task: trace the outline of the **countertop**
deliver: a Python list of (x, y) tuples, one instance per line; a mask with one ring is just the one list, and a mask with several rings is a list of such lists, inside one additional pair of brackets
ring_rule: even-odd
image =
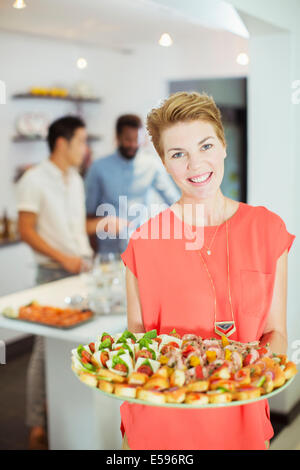
[[(127, 324), (126, 312), (122, 315), (116, 314), (96, 315), (94, 319), (80, 326), (70, 329), (60, 329), (52, 327), (35, 324), (29, 322), (7, 318), (0, 315), (0, 328), (7, 328), (26, 333), (78, 343), (86, 344), (95, 339), (101, 332), (106, 331), (112, 334), (122, 331), (126, 328)], [(0, 298), (0, 312), (7, 307), (11, 307), (15, 309), (32, 301), (35, 300), (44, 305), (63, 306), (65, 297), (77, 294), (85, 294), (86, 287), (81, 276), (79, 275), (38, 286), (1, 297)]]

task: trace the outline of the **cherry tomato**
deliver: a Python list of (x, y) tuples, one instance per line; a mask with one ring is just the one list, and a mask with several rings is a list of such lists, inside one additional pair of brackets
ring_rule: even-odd
[(91, 357), (92, 357), (90, 353), (89, 353), (85, 350), (84, 349), (81, 353), (81, 357), (82, 359), (85, 358), (89, 363), (91, 359)]
[(127, 368), (125, 364), (118, 363), (118, 365), (117, 363), (114, 367), (114, 369), (122, 372), (126, 372), (127, 374)]
[(265, 348), (263, 347), (257, 350), (257, 353), (258, 351), (260, 357), (261, 357), (268, 353), (268, 350)]
[(193, 346), (189, 345), (182, 351), (182, 356), (185, 357), (187, 357), (190, 353), (195, 351), (195, 348)]
[(138, 357), (144, 358), (148, 358), (152, 359), (152, 352), (146, 349), (138, 351), (136, 355), (136, 359), (140, 358)]
[(154, 373), (153, 372), (150, 366), (146, 365), (144, 365), (140, 366), (137, 370), (137, 372), (146, 374), (146, 375), (150, 376)]
[(100, 357), (101, 362), (104, 367), (106, 367), (106, 363), (109, 358), (109, 355), (107, 351), (102, 351)]
[(95, 351), (95, 343), (93, 342), (92, 341), (89, 345), (89, 347), (93, 354)]

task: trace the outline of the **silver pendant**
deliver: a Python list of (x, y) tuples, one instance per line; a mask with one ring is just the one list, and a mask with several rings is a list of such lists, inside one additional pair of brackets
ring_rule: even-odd
[(207, 250), (207, 254), (210, 255), (211, 255), (211, 250)]

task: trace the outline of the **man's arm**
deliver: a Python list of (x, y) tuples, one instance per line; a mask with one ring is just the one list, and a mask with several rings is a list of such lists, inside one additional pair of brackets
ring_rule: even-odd
[(276, 269), (274, 288), (272, 301), (266, 325), (262, 336), (260, 339), (262, 346), (270, 342), (270, 349), (277, 354), (286, 354), (288, 341), (287, 340), (286, 314), (287, 304), (287, 278), (288, 256), (288, 249), (278, 258)]
[(29, 244), (34, 250), (39, 252), (49, 257), (59, 263), (63, 268), (69, 272), (74, 273), (80, 272), (81, 264), (81, 257), (70, 256), (66, 255), (58, 250), (57, 250), (52, 247), (37, 233), (36, 228), (37, 214), (32, 212), (20, 211), (18, 221), (18, 227), (21, 239), (25, 242)]

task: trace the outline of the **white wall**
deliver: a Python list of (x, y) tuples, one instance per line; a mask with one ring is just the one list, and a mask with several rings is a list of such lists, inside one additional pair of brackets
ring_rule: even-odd
[[(21, 113), (35, 110), (46, 113), (52, 119), (72, 110), (73, 106), (69, 103), (10, 99), (12, 94), (26, 90), (32, 86), (52, 86), (56, 84), (71, 86), (77, 81), (84, 80), (91, 84), (96, 94), (104, 99), (100, 105), (84, 105), (90, 132), (102, 134), (105, 139), (100, 143), (93, 143), (94, 157), (102, 156), (111, 151), (114, 145), (114, 124), (117, 116), (125, 112), (136, 112), (144, 118), (151, 107), (167, 94), (167, 80), (172, 79), (197, 78), (215, 76), (245, 76), (247, 69), (235, 63), (235, 58), (240, 50), (247, 50), (247, 41), (228, 33), (208, 31), (207, 35), (202, 43), (194, 44), (189, 48), (184, 48), (176, 44), (170, 48), (163, 48), (157, 45), (141, 48), (137, 45), (135, 54), (126, 55), (102, 49), (35, 37), (0, 32), (0, 79), (5, 81), (7, 89), (7, 105), (0, 105), (0, 154), (1, 158), (0, 169), (0, 206), (10, 206), (10, 212), (14, 210), (11, 181), (15, 165), (38, 161), (47, 155), (47, 148), (45, 143), (32, 143), (20, 144), (12, 143), (10, 138), (14, 131), (15, 118)], [(88, 61), (88, 67), (82, 71), (76, 68), (75, 63), (78, 56), (84, 56)]]
[[(299, 178), (300, 170), (299, 152), (300, 104), (292, 104), (292, 84), (294, 80), (300, 80), (300, 36), (298, 24), (300, 13), (300, 4), (295, 0), (288, 0), (284, 2), (280, 0), (251, 0), (231, 0), (241, 13), (252, 16), (281, 28), (282, 32), (269, 34), (269, 29), (263, 34), (264, 27), (250, 31), (249, 51), (250, 55), (248, 102), (249, 134), (248, 133), (249, 151), (248, 183), (249, 187), (248, 202), (255, 204), (263, 200), (269, 208), (279, 214), (286, 223), (288, 230), (296, 236), (288, 261), (288, 295), (287, 318), (289, 346), (288, 353), (291, 358), (294, 351), (295, 341), (300, 340), (300, 293), (298, 283), (300, 276), (300, 221), (299, 214), (300, 192)], [(281, 412), (288, 412), (299, 401), (300, 379), (299, 373), (293, 385), (284, 392), (270, 401), (271, 409)]]
[[(126, 55), (95, 47), (81, 46), (60, 41), (43, 39), (36, 37), (0, 32), (0, 80), (5, 81), (7, 89), (7, 103), (0, 106), (0, 213), (6, 208), (11, 216), (15, 214), (12, 179), (16, 165), (40, 161), (48, 155), (46, 143), (32, 143), (16, 144), (11, 142), (11, 137), (14, 133), (14, 122), (20, 113), (35, 111), (46, 113), (51, 120), (75, 109), (70, 103), (53, 101), (11, 100), (11, 94), (22, 92), (33, 86), (45, 87), (58, 85), (71, 87), (75, 82), (83, 80), (91, 84), (96, 95), (104, 99), (100, 105), (85, 105), (84, 110), (90, 132), (103, 135), (104, 139), (99, 143), (93, 143), (94, 159), (112, 151), (114, 147), (114, 127), (116, 118), (122, 113), (131, 112), (139, 114), (144, 118), (151, 107), (168, 93), (168, 80), (191, 78), (245, 76), (247, 68), (239, 66), (235, 61), (236, 55), (242, 50), (247, 50), (247, 41), (231, 34), (209, 31), (202, 43), (194, 44), (189, 48), (184, 48), (176, 44), (170, 48), (163, 48), (155, 44), (151, 47), (137, 47), (134, 54)], [(0, 249), (0, 279), (0, 295), (24, 288), (29, 287), (28, 282), (33, 283), (32, 261), (29, 255), (20, 255), (21, 248)], [(75, 67), (76, 58), (83, 55), (88, 61), (88, 68), (81, 71)], [(0, 331), (0, 336), (4, 337), (4, 331)], [(10, 255), (13, 249), (14, 256)]]

